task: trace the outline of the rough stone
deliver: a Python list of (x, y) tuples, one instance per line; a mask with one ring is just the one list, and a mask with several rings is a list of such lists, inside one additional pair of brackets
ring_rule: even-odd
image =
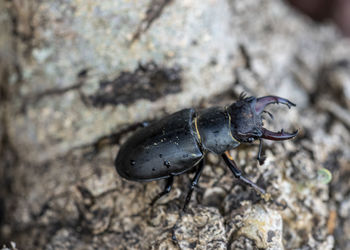
[(231, 212), (229, 220), (227, 217), (226, 221), (228, 221), (227, 225), (230, 241), (233, 242), (230, 249), (235, 249), (235, 241), (241, 237), (249, 238), (253, 242), (255, 247), (266, 249), (283, 249), (282, 237), (283, 235), (283, 225), (282, 218), (278, 211), (273, 210), (261, 205), (256, 205), (252, 206), (248, 203), (238, 209)]
[[(221, 0), (187, 1), (163, 0), (135, 1), (90, 0), (56, 1), (13, 0), (0, 2), (0, 187), (0, 245), (8, 248), (29, 249), (186, 249), (254, 249), (259, 248), (282, 249), (350, 249), (349, 187), (350, 161), (349, 40), (343, 38), (331, 23), (315, 23), (279, 0)], [(276, 120), (264, 119), (265, 126), (273, 130), (299, 128), (296, 140), (281, 142), (264, 141), (265, 163), (261, 166), (256, 162), (257, 144), (244, 145), (230, 152), (246, 176), (267, 190), (269, 196), (262, 197), (234, 178), (219, 156), (209, 155), (199, 184), (194, 193), (187, 214), (181, 211), (193, 172), (176, 177), (171, 193), (151, 207), (150, 202), (164, 187), (165, 182), (140, 183), (123, 180), (117, 174), (113, 165), (115, 155), (139, 122), (154, 120), (185, 107), (202, 108), (233, 103), (243, 91), (249, 95), (260, 96), (271, 94), (280, 95), (296, 103), (297, 107), (289, 110), (285, 107), (268, 106)]]

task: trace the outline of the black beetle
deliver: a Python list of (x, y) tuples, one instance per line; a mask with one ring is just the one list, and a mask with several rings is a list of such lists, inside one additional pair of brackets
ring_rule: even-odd
[(268, 105), (274, 103), (281, 103), (290, 107), (296, 105), (285, 98), (274, 96), (267, 96), (259, 98), (241, 95), (238, 101), (226, 107), (214, 107), (198, 111), (194, 109), (184, 109), (138, 130), (122, 145), (115, 160), (115, 167), (120, 176), (133, 181), (151, 181), (161, 179), (167, 179), (165, 190), (153, 199), (152, 204), (162, 196), (170, 192), (173, 182), (173, 177), (184, 173), (194, 167), (199, 166), (193, 179), (184, 206), (184, 210), (190, 200), (193, 189), (197, 184), (204, 166), (204, 156), (208, 151), (221, 155), (235, 177), (264, 194), (264, 190), (248, 179), (244, 177), (234, 161), (228, 154), (228, 150), (238, 147), (242, 143), (250, 143), (257, 139), (261, 140), (257, 159), (261, 165), (263, 161), (261, 157), (262, 139), (275, 140), (286, 140), (297, 136), (298, 130), (292, 133), (280, 132), (273, 132), (263, 128), (261, 113), (266, 112), (272, 117), (270, 113), (263, 109)]

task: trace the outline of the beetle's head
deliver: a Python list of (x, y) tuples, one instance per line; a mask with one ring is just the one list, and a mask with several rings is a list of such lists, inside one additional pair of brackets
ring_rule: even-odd
[(272, 115), (263, 109), (268, 105), (274, 103), (280, 104), (279, 103), (287, 105), (288, 107), (295, 106), (295, 104), (286, 99), (280, 97), (274, 96), (267, 96), (259, 98), (253, 97), (254, 96), (245, 98), (244, 95), (241, 95), (239, 100), (228, 107), (227, 109), (231, 117), (231, 131), (233, 136), (240, 142), (252, 142), (257, 139), (281, 140), (285, 140), (290, 139), (296, 136), (298, 132), (298, 130), (292, 133), (287, 133), (283, 131), (283, 129), (279, 132), (273, 132), (268, 130), (263, 127), (262, 118), (262, 113), (267, 112), (272, 118)]

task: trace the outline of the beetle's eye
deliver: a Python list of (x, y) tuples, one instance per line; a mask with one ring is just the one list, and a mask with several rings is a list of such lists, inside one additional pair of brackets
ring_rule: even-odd
[(248, 142), (253, 142), (255, 140), (253, 139), (255, 138), (251, 137), (249, 139), (248, 137)]

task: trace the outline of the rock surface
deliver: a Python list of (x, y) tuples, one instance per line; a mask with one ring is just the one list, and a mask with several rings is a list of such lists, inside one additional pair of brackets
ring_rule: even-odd
[[(0, 38), (0, 187), (0, 244), (9, 248), (30, 249), (222, 249), (350, 249), (350, 186), (348, 180), (350, 172), (350, 60), (350, 43), (330, 24), (315, 24), (280, 0), (254, 0), (238, 1), (226, 0), (180, 1), (171, 0), (119, 1), (51, 1), (15, 0), (0, 2), (0, 19), (2, 30)], [(300, 128), (299, 136), (293, 141), (264, 143), (265, 164), (260, 167), (256, 161), (257, 144), (242, 146), (231, 152), (244, 173), (268, 191), (270, 197), (262, 197), (235, 179), (218, 156), (208, 154), (205, 168), (186, 214), (181, 211), (192, 173), (176, 178), (172, 192), (151, 207), (149, 203), (163, 188), (164, 182), (139, 183), (123, 180), (116, 173), (112, 162), (120, 146), (135, 128), (134, 124), (155, 119), (185, 107), (201, 108), (216, 105), (226, 105), (236, 100), (242, 91), (255, 96), (273, 94), (285, 97), (297, 103), (297, 108), (271, 107), (275, 120), (264, 121), (271, 130)]]

